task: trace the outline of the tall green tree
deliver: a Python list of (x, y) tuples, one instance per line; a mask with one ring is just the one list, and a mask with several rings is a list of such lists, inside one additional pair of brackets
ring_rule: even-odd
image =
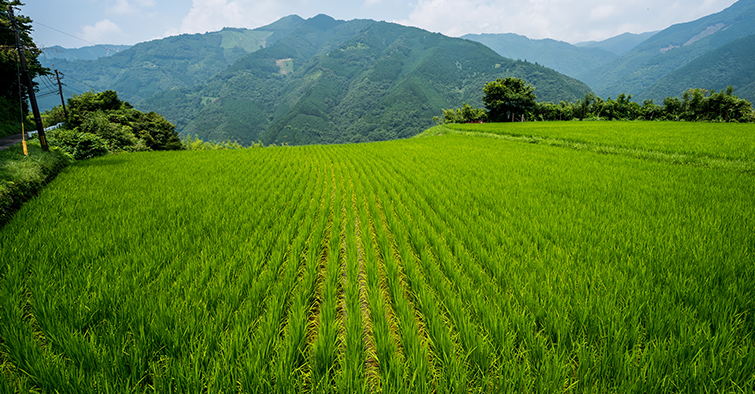
[(499, 78), (495, 81), (489, 82), (483, 88), (484, 95), (482, 99), (488, 111), (488, 119), (493, 122), (514, 121), (532, 111), (535, 107), (536, 101), (535, 88), (530, 85), (521, 79), (512, 77), (507, 77), (503, 79)]
[[(38, 58), (41, 52), (32, 39), (30, 34), (32, 30), (31, 19), (18, 13), (18, 7), (24, 5), (18, 0), (0, 0), (0, 75), (4, 76), (0, 80), (0, 98), (5, 100), (6, 105), (13, 102), (18, 102), (19, 86), (19, 80), (17, 76), (19, 68), (19, 58), (16, 49), (15, 35), (8, 12), (8, 6), (14, 6), (16, 26), (19, 31), (19, 39), (24, 50), (29, 71), (32, 79), (42, 75), (50, 75), (50, 70), (41, 66)], [(21, 81), (21, 90), (24, 96), (28, 96), (27, 86)], [(24, 101), (24, 112), (29, 111)]]

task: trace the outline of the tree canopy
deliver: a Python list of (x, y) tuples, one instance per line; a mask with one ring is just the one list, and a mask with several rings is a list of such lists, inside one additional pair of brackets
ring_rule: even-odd
[(495, 81), (489, 82), (483, 88), (484, 95), (482, 99), (488, 111), (488, 119), (494, 122), (509, 121), (515, 121), (520, 115), (524, 115), (535, 107), (536, 101), (535, 88), (530, 85), (520, 78), (507, 77), (503, 79), (499, 78)]
[(458, 109), (443, 109), (443, 119), (435, 117), (435, 122), (456, 123), (467, 123), (481, 121), (490, 121), (495, 122), (529, 120), (551, 121), (568, 120), (660, 120), (683, 121), (738, 122), (755, 122), (755, 113), (750, 102), (735, 95), (732, 85), (719, 91), (695, 88), (686, 90), (680, 98), (670, 96), (663, 100), (663, 105), (658, 105), (652, 100), (644, 100), (641, 104), (632, 100), (632, 95), (623, 93), (612, 99), (604, 100), (591, 92), (585, 94), (584, 98), (572, 102), (563, 100), (558, 103), (534, 101), (534, 89), (521, 79), (513, 78), (491, 82), (485, 85), (483, 99), (489, 111), (474, 108), (465, 103)]
[(179, 150), (184, 148), (173, 125), (156, 112), (145, 113), (133, 108), (128, 102), (120, 100), (116, 92), (110, 90), (98, 93), (88, 92), (74, 96), (68, 100), (68, 119), (64, 117), (60, 106), (46, 113), (45, 118), (48, 123), (64, 122), (64, 127), (50, 132), (53, 143), (70, 153), (78, 160), (101, 155), (109, 152), (155, 150)]
[[(17, 0), (0, 0), (0, 74), (4, 78), (0, 78), (0, 124), (3, 124), (3, 130), (0, 130), (0, 137), (20, 130), (7, 131), (5, 126), (6, 122), (17, 125), (20, 118), (18, 107), (19, 93), (19, 80), (17, 76), (20, 68), (18, 55), (16, 48), (15, 33), (7, 10), (9, 6), (17, 7), (24, 4)], [(49, 69), (42, 67), (38, 59), (41, 52), (32, 39), (31, 34), (31, 19), (18, 13), (14, 10), (16, 26), (19, 32), (19, 39), (24, 50), (29, 72), (32, 79), (42, 75), (49, 75)], [(20, 89), (23, 95), (28, 96), (28, 89), (22, 80)], [(24, 118), (29, 109), (25, 100), (22, 104)]]

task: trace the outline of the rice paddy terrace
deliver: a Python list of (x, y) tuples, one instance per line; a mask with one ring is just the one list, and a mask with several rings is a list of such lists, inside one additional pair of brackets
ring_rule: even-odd
[[(0, 230), (0, 392), (375, 392), (661, 392), (744, 391), (755, 390), (755, 156), (755, 131), (752, 126), (706, 124), (705, 132), (663, 123), (595, 123), (592, 130), (563, 123), (464, 126), (434, 129), (436, 136), (381, 143), (115, 155), (76, 163), (65, 171)], [(635, 141), (636, 127), (647, 128)]]

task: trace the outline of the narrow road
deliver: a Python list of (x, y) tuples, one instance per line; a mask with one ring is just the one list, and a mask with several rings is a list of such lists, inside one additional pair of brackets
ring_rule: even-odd
[(0, 138), (0, 150), (4, 150), (22, 141), (22, 133), (17, 134), (2, 138)]

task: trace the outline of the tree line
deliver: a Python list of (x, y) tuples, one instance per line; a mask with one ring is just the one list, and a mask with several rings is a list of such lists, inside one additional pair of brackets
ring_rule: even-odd
[(487, 83), (483, 89), (483, 101), (485, 108), (474, 108), (464, 102), (461, 108), (442, 110), (444, 118), (434, 117), (436, 123), (504, 122), (511, 121), (620, 120), (657, 120), (680, 121), (737, 122), (755, 122), (755, 113), (750, 102), (735, 95), (732, 85), (719, 92), (696, 88), (685, 91), (681, 97), (667, 97), (660, 106), (652, 100), (644, 100), (642, 104), (632, 101), (632, 95), (622, 93), (614, 99), (610, 97), (604, 100), (591, 92), (574, 102), (562, 101), (558, 103), (537, 101), (534, 87), (519, 78), (508, 77)]

